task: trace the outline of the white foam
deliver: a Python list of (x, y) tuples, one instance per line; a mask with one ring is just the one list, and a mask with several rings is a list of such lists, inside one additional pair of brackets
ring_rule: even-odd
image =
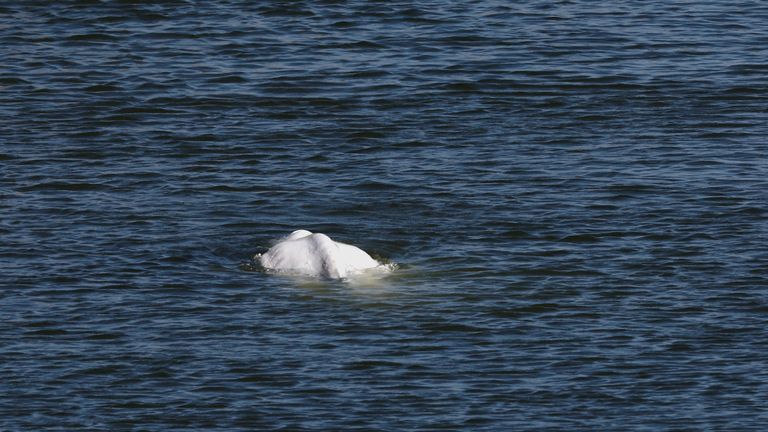
[(293, 232), (271, 248), (259, 258), (261, 264), (265, 269), (299, 275), (339, 279), (348, 277), (372, 269), (388, 267), (378, 262), (360, 248), (347, 244), (334, 241), (325, 234), (317, 233), (312, 233), (306, 230), (298, 230)]

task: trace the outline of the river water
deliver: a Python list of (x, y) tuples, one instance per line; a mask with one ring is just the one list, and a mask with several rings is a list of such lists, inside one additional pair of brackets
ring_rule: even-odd
[[(145, 2), (94, 1), (2, 2), (0, 16), (0, 429), (9, 431), (452, 430), (763, 430), (768, 419), (768, 6), (758, 1), (489, 1)], [(251, 258), (299, 227), (359, 246), (397, 269), (385, 277), (361, 282), (297, 279), (263, 272)]]

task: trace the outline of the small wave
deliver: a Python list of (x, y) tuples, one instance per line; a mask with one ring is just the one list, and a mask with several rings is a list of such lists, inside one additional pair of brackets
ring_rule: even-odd
[(119, 40), (117, 37), (111, 35), (99, 33), (90, 33), (88, 34), (79, 34), (70, 36), (67, 38), (69, 41), (84, 42), (111, 42)]

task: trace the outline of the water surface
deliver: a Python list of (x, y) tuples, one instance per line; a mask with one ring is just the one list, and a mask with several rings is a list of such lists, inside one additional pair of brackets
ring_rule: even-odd
[[(768, 132), (768, 8), (761, 2), (500, 2), (295, 2), (87, 1), (5, 2), (0, 13), (0, 430), (415, 430), (763, 430), (767, 398)], [(250, 260), (277, 239), (299, 228), (322, 232), (398, 264), (398, 270), (382, 280), (363, 284), (278, 277), (258, 271)]]

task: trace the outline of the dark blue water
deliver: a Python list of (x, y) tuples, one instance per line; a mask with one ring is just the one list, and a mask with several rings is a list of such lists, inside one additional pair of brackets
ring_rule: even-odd
[[(220, 431), (241, 430), (635, 430), (765, 430), (768, 384), (768, 5), (758, 1), (484, 2), (394, 1), (153, 2), (84, 1), (4, 2), (0, 6), (0, 430)], [(356, 245), (399, 266), (389, 277), (363, 284), (288, 278), (262, 272), (250, 258), (299, 227)]]

